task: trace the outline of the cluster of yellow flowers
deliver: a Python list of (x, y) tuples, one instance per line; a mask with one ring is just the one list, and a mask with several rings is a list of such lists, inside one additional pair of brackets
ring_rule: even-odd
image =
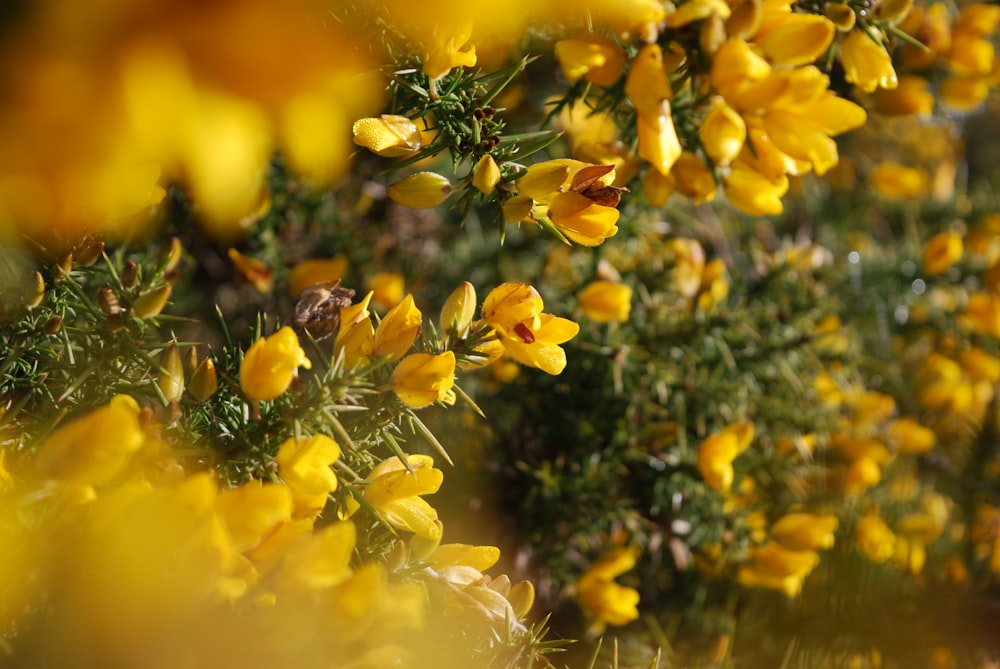
[(247, 666), (267, 666), (317, 655), (350, 667), (402, 666), (424, 652), (445, 650), (425, 648), (409, 633), (431, 624), (434, 616), (454, 616), (524, 630), (520, 622), (533, 604), (533, 587), (527, 582), (512, 586), (507, 577), (491, 578), (482, 574), (500, 558), (494, 547), (441, 543), (442, 524), (423, 496), (437, 492), (443, 477), (429, 456), (390, 457), (368, 473), (362, 501), (410, 542), (398, 541), (390, 561), (357, 558), (358, 529), (347, 513), (318, 522), (339, 480), (330, 466), (342, 455), (338, 444), (324, 434), (288, 439), (274, 456), (275, 481), (252, 480), (236, 488), (223, 488), (211, 472), (190, 470), (185, 451), (168, 447), (152, 413), (124, 394), (48, 435), (33, 456), (8, 463), (0, 477), (0, 529), (5, 547), (0, 558), (0, 626), (35, 630), (54, 661), (71, 662), (95, 654), (110, 663), (137, 666), (171, 660), (212, 667), (212, 657)]

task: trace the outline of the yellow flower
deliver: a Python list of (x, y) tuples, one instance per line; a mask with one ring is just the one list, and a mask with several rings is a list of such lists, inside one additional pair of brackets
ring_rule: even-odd
[(139, 421), (139, 406), (130, 396), (120, 395), (113, 398), (110, 403), (83, 416), (59, 428), (45, 439), (39, 448), (34, 464), (42, 476), (74, 484), (86, 486), (97, 486), (108, 482), (124, 469), (133, 455), (142, 447), (145, 439)]
[(628, 285), (606, 281), (595, 281), (582, 290), (579, 296), (580, 305), (587, 317), (596, 322), (628, 322), (631, 308), (632, 289)]
[(692, 199), (695, 204), (713, 200), (716, 190), (716, 184), (713, 172), (695, 154), (688, 152), (682, 152), (671, 168), (671, 172), (676, 190), (685, 196)]
[(246, 256), (234, 248), (230, 248), (227, 255), (233, 263), (238, 273), (260, 293), (265, 294), (269, 293), (273, 286), (273, 277), (270, 268), (262, 261)]
[(897, 87), (898, 81), (891, 59), (883, 45), (877, 42), (864, 30), (854, 29), (844, 38), (841, 45), (841, 59), (845, 72), (846, 81), (855, 84), (865, 92), (871, 92), (878, 88), (892, 89)]
[(941, 99), (950, 107), (955, 110), (965, 112), (973, 109), (984, 101), (989, 96), (990, 86), (986, 80), (979, 78), (950, 78), (942, 82), (939, 91)]
[(790, 598), (797, 596), (801, 591), (804, 580), (819, 562), (819, 557), (814, 551), (797, 551), (785, 549), (773, 541), (753, 549), (751, 564), (739, 567), (737, 578), (742, 585), (749, 587), (760, 587), (778, 590)]
[(643, 193), (648, 203), (653, 206), (657, 207), (665, 205), (673, 191), (674, 185), (673, 179), (669, 174), (665, 175), (656, 169), (647, 169), (644, 175), (642, 183), (643, 187)]
[(188, 391), (195, 400), (199, 401), (203, 401), (207, 399), (216, 392), (218, 387), (217, 376), (212, 358), (204, 358), (192, 373), (188, 387)]
[(926, 243), (923, 253), (923, 270), (926, 276), (936, 276), (943, 273), (961, 259), (963, 252), (963, 244), (961, 236), (953, 231), (945, 231), (937, 235)]
[(777, 215), (783, 212), (783, 205), (781, 199), (787, 191), (789, 186), (788, 178), (783, 174), (779, 177), (772, 179), (740, 163), (734, 165), (729, 174), (724, 179), (726, 198), (735, 208), (749, 215), (760, 216)]
[(377, 155), (385, 157), (396, 157), (409, 155), (421, 147), (421, 135), (418, 126), (411, 120), (403, 116), (382, 114), (379, 118), (363, 118), (356, 121), (353, 125), (353, 140), (356, 145), (367, 148)]
[(308, 438), (299, 440), (292, 438), (285, 441), (279, 449), (275, 459), (278, 467), (278, 472), (292, 490), (295, 499), (296, 517), (315, 515), (322, 511), (329, 493), (336, 491), (338, 487), (338, 479), (330, 466), (341, 456), (341, 449), (335, 441), (325, 435), (319, 434)]
[(560, 41), (555, 44), (555, 53), (566, 79), (573, 84), (582, 78), (592, 83), (602, 86), (612, 86), (622, 74), (627, 58), (623, 50), (612, 40), (602, 36), (590, 33), (575, 38)]
[(708, 156), (719, 166), (725, 166), (732, 162), (741, 152), (747, 135), (746, 125), (742, 117), (728, 105), (722, 96), (714, 96), (711, 102), (711, 108), (705, 117), (699, 129), (699, 137)]
[(422, 324), (422, 313), (415, 306), (411, 293), (401, 302), (390, 310), (379, 324), (375, 333), (374, 346), (374, 355), (378, 357), (384, 357), (391, 361), (396, 361), (403, 357), (416, 339)]
[(342, 256), (328, 259), (310, 259), (297, 263), (291, 270), (288, 277), (288, 290), (291, 295), (297, 296), (305, 289), (317, 283), (332, 282), (343, 278), (347, 270), (347, 259)]
[(245, 395), (252, 400), (270, 400), (276, 398), (287, 390), (297, 372), (298, 367), (311, 368), (311, 362), (299, 344), (297, 337), (290, 327), (285, 326), (270, 337), (264, 337), (256, 341), (246, 353), (240, 367), (240, 382)]
[(370, 291), (360, 303), (341, 308), (340, 315), (340, 324), (334, 348), (335, 354), (339, 355), (343, 352), (347, 366), (351, 367), (360, 362), (366, 364), (370, 355), (374, 354), (375, 344), (375, 333), (368, 308), (374, 293)]
[(265, 484), (260, 481), (253, 480), (239, 487), (220, 491), (216, 499), (215, 508), (222, 518), (234, 550), (243, 553), (254, 549), (282, 524), (291, 520), (293, 507), (291, 490), (288, 486), (279, 484)]
[(501, 173), (497, 164), (492, 155), (486, 154), (479, 160), (474, 169), (472, 183), (475, 188), (484, 194), (488, 194), (492, 192), (501, 179)]
[(474, 286), (467, 280), (450, 294), (442, 308), (439, 321), (442, 332), (447, 334), (454, 330), (456, 336), (461, 338), (467, 335), (474, 317), (477, 304), (476, 292)]
[(638, 606), (640, 595), (635, 589), (619, 585), (613, 579), (635, 567), (638, 551), (634, 549), (620, 548), (613, 551), (593, 564), (580, 578), (576, 583), (577, 600), (582, 607), (596, 618), (599, 623), (608, 623), (614, 625), (624, 625), (638, 618)]
[(919, 196), (926, 186), (926, 176), (921, 169), (907, 167), (893, 162), (881, 162), (873, 170), (871, 176), (872, 186), (878, 195), (888, 200), (907, 200)]
[(792, 13), (779, 21), (777, 25), (769, 29), (762, 40), (757, 35), (757, 40), (765, 57), (774, 65), (795, 66), (811, 63), (821, 56), (829, 47), (836, 32), (836, 28), (832, 22), (825, 17), (812, 14)]
[(443, 472), (433, 467), (433, 458), (423, 455), (407, 455), (407, 461), (412, 471), (397, 457), (390, 458), (377, 465), (368, 476), (370, 482), (365, 489), (365, 500), (394, 528), (411, 532), (427, 539), (435, 540), (440, 538), (442, 530), (436, 510), (419, 496), (437, 492), (443, 480)]
[[(668, 73), (664, 62), (662, 50), (658, 44), (645, 45), (632, 63), (625, 87), (625, 92), (631, 101), (639, 116), (655, 116), (661, 114), (663, 109), (662, 103), (667, 102), (673, 97), (672, 89), (668, 79)], [(666, 108), (669, 117), (669, 103)]]
[(457, 399), (453, 390), (456, 359), (452, 350), (438, 355), (415, 353), (403, 358), (392, 373), (389, 383), (395, 393), (406, 406), (413, 408), (423, 408), (438, 400), (450, 405)]
[(844, 489), (847, 494), (859, 494), (878, 484), (881, 479), (881, 468), (875, 460), (869, 457), (860, 457), (852, 462), (847, 469), (844, 480)]
[(388, 308), (396, 306), (404, 298), (405, 284), (405, 279), (402, 274), (394, 272), (380, 272), (371, 276), (366, 282), (373, 295), (371, 300), (381, 307)]
[(830, 548), (834, 545), (834, 533), (838, 525), (838, 520), (836, 516), (828, 515), (817, 515), (806, 513), (788, 513), (775, 522), (770, 531), (771, 537), (786, 548), (797, 551), (805, 551)]
[(558, 193), (549, 206), (547, 215), (553, 225), (568, 238), (584, 246), (596, 246), (601, 244), (608, 238), (618, 233), (617, 222), (620, 214), (616, 208), (597, 204), (579, 192)]
[(734, 480), (733, 462), (737, 456), (748, 448), (753, 438), (755, 430), (751, 422), (741, 422), (732, 424), (705, 439), (699, 448), (698, 459), (698, 468), (708, 487), (728, 493)]
[(697, 240), (683, 237), (676, 237), (666, 241), (665, 248), (673, 258), (673, 267), (670, 273), (670, 285), (672, 289), (684, 297), (691, 299), (697, 295), (701, 287), (703, 274), (705, 266), (705, 253), (703, 248)]
[(672, 119), (670, 101), (664, 100), (658, 107), (647, 113), (638, 113), (636, 120), (636, 126), (638, 138), (638, 155), (650, 163), (652, 167), (665, 176), (669, 173), (673, 165), (682, 153), (682, 148)]
[(451, 193), (452, 187), (447, 178), (434, 172), (417, 172), (388, 187), (388, 196), (395, 202), (406, 207), (414, 209), (432, 208), (439, 205), (445, 201)]
[(878, 515), (868, 514), (859, 521), (855, 530), (855, 540), (859, 550), (863, 555), (873, 562), (882, 563), (890, 559), (895, 554), (895, 535), (882, 519)]
[(540, 369), (552, 375), (561, 373), (566, 364), (565, 352), (559, 345), (574, 337), (579, 331), (579, 325), (570, 320), (542, 313), (543, 303), (541, 297), (535, 289), (525, 284), (505, 283), (491, 291), (483, 303), (482, 318), (497, 334), (506, 352), (517, 361)]
[(426, 48), (423, 64), (423, 70), (432, 81), (444, 77), (453, 67), (474, 66), (477, 61), (475, 46), (468, 44), (472, 34), (472, 22), (445, 21), (435, 24), (433, 31), (432, 38)]

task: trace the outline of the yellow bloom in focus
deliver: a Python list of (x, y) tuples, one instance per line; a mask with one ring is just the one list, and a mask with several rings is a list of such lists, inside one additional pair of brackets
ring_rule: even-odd
[(742, 117), (728, 105), (722, 96), (714, 96), (711, 102), (711, 107), (699, 128), (699, 137), (708, 156), (719, 166), (725, 166), (732, 162), (741, 152), (746, 140), (747, 132), (746, 125)]
[(375, 344), (375, 332), (368, 307), (374, 293), (370, 291), (361, 302), (341, 309), (340, 314), (340, 324), (334, 349), (336, 355), (343, 353), (347, 366), (352, 367), (358, 363), (366, 364), (370, 355), (374, 354)]
[(595, 281), (582, 290), (579, 295), (579, 301), (584, 313), (589, 319), (599, 323), (610, 322), (627, 322), (630, 314), (631, 308), (632, 288), (626, 285), (607, 281)]
[(470, 282), (466, 281), (450, 294), (442, 308), (439, 320), (441, 331), (446, 334), (454, 330), (456, 336), (462, 338), (467, 335), (474, 317), (477, 304), (477, 300), (475, 288)]
[(422, 313), (415, 306), (412, 293), (401, 302), (390, 310), (379, 324), (375, 333), (374, 346), (374, 355), (386, 358), (390, 361), (396, 361), (403, 357), (415, 341), (422, 324)]
[(454, 67), (470, 67), (475, 65), (477, 61), (475, 46), (468, 44), (472, 34), (473, 27), (471, 22), (463, 22), (457, 25), (454, 20), (449, 23), (445, 17), (441, 17), (442, 23), (435, 24), (430, 42), (426, 47), (423, 63), (423, 70), (431, 80), (439, 79), (448, 73)]
[(621, 548), (613, 551), (593, 564), (576, 582), (577, 600), (581, 607), (595, 617), (599, 624), (607, 623), (622, 626), (638, 618), (639, 593), (635, 589), (619, 585), (613, 579), (634, 568), (638, 555), (637, 549)]
[(579, 325), (570, 320), (542, 313), (543, 303), (541, 297), (535, 289), (525, 284), (505, 283), (491, 291), (484, 301), (481, 312), (483, 320), (496, 332), (507, 354), (519, 362), (539, 369), (553, 375), (561, 373), (566, 364), (565, 352), (559, 345), (574, 337), (579, 331)]
[(953, 231), (945, 231), (937, 235), (926, 243), (923, 253), (923, 270), (926, 276), (936, 276), (943, 273), (961, 259), (963, 252), (963, 242), (961, 236)]
[(297, 372), (298, 367), (311, 368), (311, 362), (300, 345), (294, 331), (289, 327), (285, 326), (269, 337), (263, 337), (255, 342), (246, 353), (240, 366), (240, 379), (241, 387), (248, 398), (252, 400), (270, 400), (276, 398), (287, 390)]
[(453, 390), (456, 362), (455, 355), (451, 350), (438, 355), (415, 353), (403, 358), (392, 373), (389, 383), (395, 393), (406, 406), (416, 409), (426, 407), (436, 401), (440, 401), (450, 405), (457, 399)]
[(297, 296), (306, 288), (318, 283), (330, 282), (342, 279), (346, 272), (348, 261), (344, 256), (327, 259), (310, 259), (297, 263), (291, 270), (287, 279), (289, 293), (293, 296)]
[(403, 116), (383, 114), (378, 118), (363, 118), (354, 122), (352, 130), (354, 143), (359, 146), (367, 148), (377, 155), (385, 157), (399, 157), (411, 154), (421, 147), (421, 136), (419, 127), (411, 120)]
[(926, 183), (926, 175), (921, 169), (907, 167), (893, 162), (881, 162), (873, 170), (871, 176), (872, 186), (879, 196), (889, 200), (903, 200), (912, 199), (918, 196), (924, 191)]
[(420, 172), (411, 175), (393, 184), (388, 187), (388, 196), (395, 202), (406, 207), (414, 209), (421, 209), (432, 208), (439, 205), (445, 201), (451, 193), (452, 187), (447, 178), (434, 172)]
[(773, 589), (783, 592), (789, 599), (800, 594), (804, 580), (819, 562), (819, 557), (814, 551), (795, 551), (784, 548), (773, 542), (754, 548), (750, 564), (741, 566), (738, 571), (737, 578), (740, 584), (749, 587), (759, 587)]
[(673, 165), (682, 153), (682, 149), (671, 114), (671, 107), (669, 101), (664, 100), (653, 112), (637, 114), (636, 125), (638, 137), (638, 155), (650, 163), (652, 167), (664, 175), (668, 175)]
[(299, 441), (292, 437), (283, 443), (275, 458), (279, 474), (293, 491), (297, 517), (314, 516), (322, 511), (326, 503), (327, 496), (338, 489), (338, 480), (331, 466), (341, 455), (341, 449), (335, 441), (325, 435), (319, 434)]
[(608, 238), (617, 234), (618, 228), (616, 224), (620, 215), (616, 208), (598, 204), (583, 195), (573, 192), (557, 194), (549, 206), (547, 215), (553, 226), (574, 242), (587, 246), (598, 246)]
[(847, 82), (855, 84), (865, 92), (869, 93), (878, 88), (892, 89), (897, 87), (898, 81), (891, 59), (884, 46), (876, 41), (864, 30), (854, 29), (844, 38), (841, 45), (841, 61), (843, 65)]
[(834, 534), (838, 525), (838, 517), (831, 515), (816, 515), (808, 513), (788, 513), (775, 522), (770, 531), (771, 537), (786, 548), (797, 551), (805, 551), (831, 548), (834, 544), (835, 539)]
[(385, 460), (375, 467), (368, 477), (370, 482), (365, 489), (365, 500), (394, 528), (411, 532), (427, 539), (438, 540), (442, 531), (436, 510), (419, 496), (437, 492), (443, 480), (443, 472), (433, 467), (433, 458), (423, 455), (407, 455), (407, 460), (412, 471), (408, 471), (406, 465), (396, 457)]
[(59, 428), (47, 437), (40, 447), (35, 458), (35, 465), (39, 473), (44, 477), (84, 486), (98, 486), (108, 482), (124, 469), (133, 455), (142, 447), (145, 437), (139, 422), (139, 406), (130, 396), (118, 395), (107, 404)]
[(627, 59), (626, 54), (613, 40), (593, 33), (588, 33), (575, 38), (560, 41), (555, 44), (555, 53), (564, 74), (569, 82), (574, 83), (582, 78), (592, 83), (602, 86), (610, 86), (616, 82), (623, 72)]
[(491, 194), (501, 179), (501, 172), (497, 164), (492, 155), (487, 154), (482, 157), (476, 165), (473, 174), (472, 185), (483, 194)]
[(371, 276), (366, 283), (372, 294), (372, 301), (381, 307), (388, 308), (394, 307), (402, 301), (405, 291), (405, 279), (402, 274), (394, 272), (380, 272)]
[[(654, 116), (662, 113), (662, 103), (672, 99), (673, 93), (668, 77), (668, 72), (665, 64), (661, 47), (657, 44), (645, 45), (632, 63), (625, 87), (625, 92), (631, 101), (639, 116)], [(669, 104), (666, 110), (669, 116)]]

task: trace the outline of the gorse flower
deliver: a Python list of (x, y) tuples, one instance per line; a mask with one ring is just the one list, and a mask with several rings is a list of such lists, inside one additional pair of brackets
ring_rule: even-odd
[(559, 345), (574, 337), (579, 331), (579, 325), (570, 320), (542, 313), (543, 300), (535, 289), (525, 284), (506, 283), (499, 286), (490, 292), (484, 301), (481, 312), (483, 320), (494, 330), (502, 343), (507, 354), (520, 363), (539, 368), (550, 374), (558, 374), (565, 368), (566, 362), (565, 352)]
[(606, 623), (619, 626), (624, 625), (638, 618), (639, 593), (635, 589), (623, 586), (613, 581), (616, 577), (630, 570), (635, 566), (639, 551), (629, 548), (618, 548), (593, 564), (576, 582), (577, 602), (594, 617), (599, 625)]
[(364, 494), (365, 499), (393, 528), (414, 533), (425, 538), (435, 540), (440, 538), (442, 530), (438, 521), (437, 511), (419, 496), (437, 492), (443, 480), (443, 472), (433, 467), (433, 458), (423, 455), (408, 455), (406, 464), (395, 456), (383, 461), (372, 470)]
[(330, 466), (341, 456), (341, 450), (337, 443), (325, 435), (317, 435), (299, 440), (292, 438), (282, 444), (275, 458), (279, 474), (293, 492), (297, 516), (319, 514), (325, 505), (328, 494), (337, 490), (339, 481)]
[(393, 371), (389, 383), (395, 393), (405, 405), (411, 408), (423, 408), (437, 401), (453, 404), (456, 398), (453, 388), (456, 363), (455, 355), (451, 350), (438, 355), (423, 353), (414, 353), (402, 359)]
[(596, 322), (627, 322), (631, 311), (632, 289), (627, 285), (605, 281), (595, 281), (583, 289), (579, 295), (580, 305), (587, 317)]
[(422, 313), (415, 305), (412, 295), (407, 295), (401, 302), (390, 310), (379, 324), (375, 332), (373, 353), (377, 357), (384, 357), (391, 361), (396, 361), (403, 357), (413, 344), (421, 328), (422, 322)]
[(252, 400), (270, 400), (276, 398), (288, 389), (297, 373), (298, 367), (311, 368), (311, 362), (299, 344), (298, 338), (290, 327), (285, 326), (269, 337), (264, 337), (256, 341), (246, 353), (240, 366), (240, 382), (245, 395)]
[(384, 114), (377, 118), (361, 118), (353, 124), (354, 144), (367, 148), (376, 154), (385, 157), (394, 157), (405, 156), (418, 150), (421, 146), (421, 133), (417, 125), (411, 120), (403, 116)]

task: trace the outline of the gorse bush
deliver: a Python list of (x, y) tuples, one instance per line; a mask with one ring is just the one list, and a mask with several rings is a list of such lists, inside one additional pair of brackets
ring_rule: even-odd
[(992, 90), (1000, 80), (995, 48), (1000, 6), (966, 3), (653, 0), (473, 4), (235, 0), (204, 5), (155, 2), (80, 8), (49, 1), (2, 12), (5, 97), (0, 104), (0, 649), (4, 666), (609, 667), (987, 667), (1000, 659), (995, 629), (1000, 555), (996, 385), (1000, 380), (1000, 209)]

